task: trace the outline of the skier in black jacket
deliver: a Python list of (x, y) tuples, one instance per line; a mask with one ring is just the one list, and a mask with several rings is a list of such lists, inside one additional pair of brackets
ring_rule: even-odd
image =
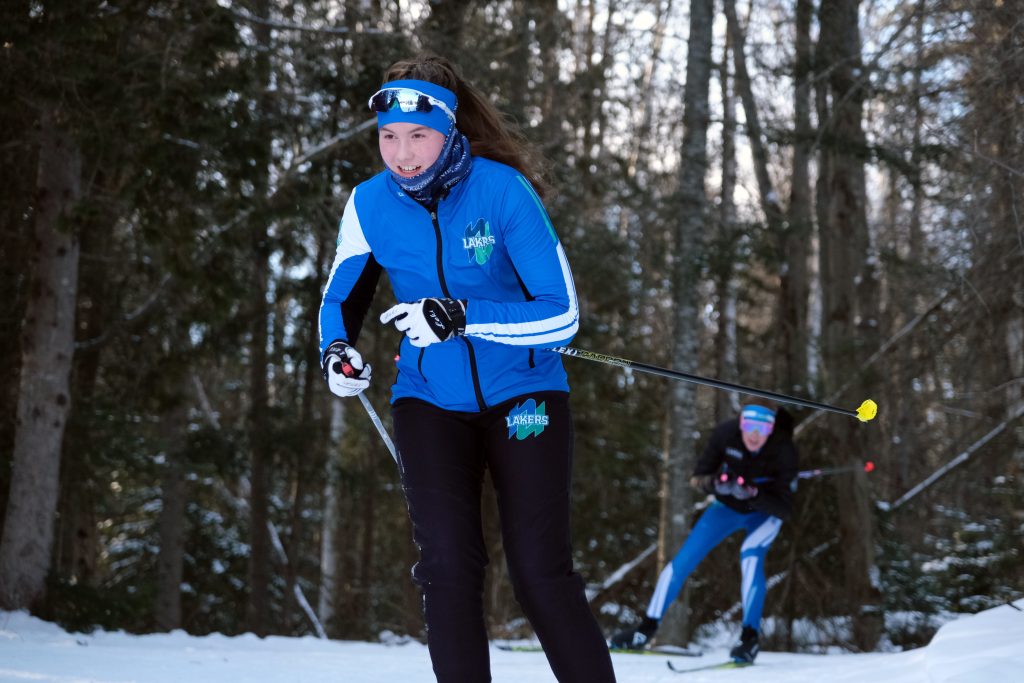
[(741, 640), (729, 653), (736, 662), (753, 662), (759, 649), (758, 634), (766, 590), (764, 563), (767, 552), (792, 508), (793, 487), (798, 471), (798, 453), (792, 440), (793, 420), (787, 411), (751, 402), (743, 407), (740, 416), (723, 422), (715, 428), (691, 478), (691, 485), (716, 499), (705, 511), (672, 561), (661, 572), (644, 620), (637, 628), (616, 634), (610, 641), (613, 648), (642, 649), (653, 637), (668, 606), (676, 599), (686, 579), (709, 552), (731, 534), (741, 529), (746, 531), (741, 553), (743, 616)]

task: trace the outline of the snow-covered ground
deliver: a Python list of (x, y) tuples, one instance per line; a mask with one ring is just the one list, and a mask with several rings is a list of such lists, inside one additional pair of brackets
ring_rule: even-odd
[[(182, 632), (139, 636), (116, 632), (73, 634), (21, 612), (0, 612), (0, 683), (380, 683), (434, 683), (426, 648), (414, 641), (403, 645), (276, 637), (260, 639), (250, 635), (191, 637)], [(1011, 683), (1024, 681), (1024, 599), (944, 624), (927, 647), (899, 653), (813, 655), (763, 652), (753, 668), (725, 671), (695, 672), (682, 677), (668, 670), (665, 657), (616, 654), (613, 658), (619, 683), (690, 682), (817, 683), (821, 681), (888, 683)], [(541, 652), (507, 652), (494, 647), (491, 654), (494, 683), (552, 683), (554, 679)], [(672, 657), (678, 667), (697, 666), (726, 658), (726, 649), (711, 649), (701, 657)]]

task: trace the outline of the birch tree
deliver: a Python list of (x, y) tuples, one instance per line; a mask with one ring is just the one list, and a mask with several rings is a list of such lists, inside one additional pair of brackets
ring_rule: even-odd
[(52, 555), (62, 442), (71, 404), (69, 385), (74, 349), (74, 323), (78, 275), (79, 241), (72, 218), (75, 205), (81, 194), (82, 155), (78, 144), (65, 128), (65, 113), (59, 106), (47, 105), (41, 113), (35, 209), (34, 251), (31, 264), (32, 283), (22, 328), (22, 358), (11, 481), (0, 549), (0, 606), (6, 609), (29, 608), (43, 593)]
[[(708, 227), (707, 200), (704, 182), (707, 170), (707, 137), (710, 118), (709, 94), (712, 65), (713, 0), (693, 0), (690, 5), (690, 24), (684, 92), (683, 131), (678, 205), (679, 218), (674, 227), (674, 259), (672, 275), (673, 325), (672, 359), (674, 367), (681, 371), (696, 374), (698, 370), (698, 343), (700, 295), (698, 287), (704, 256), (704, 236)], [(697, 411), (695, 386), (687, 382), (671, 382), (670, 387), (671, 435), (664, 462), (663, 527), (660, 541), (666, 556), (680, 546), (691, 524), (693, 495), (689, 482), (696, 456)], [(660, 637), (685, 642), (689, 627), (683, 609), (669, 610)]]

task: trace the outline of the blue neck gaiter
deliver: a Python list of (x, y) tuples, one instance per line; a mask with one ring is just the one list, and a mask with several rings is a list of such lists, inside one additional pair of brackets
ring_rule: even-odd
[(472, 164), (469, 141), (461, 132), (453, 128), (446, 140), (438, 159), (426, 170), (411, 178), (404, 178), (392, 172), (392, 178), (409, 196), (424, 206), (433, 206), (452, 187), (465, 177), (470, 171)]

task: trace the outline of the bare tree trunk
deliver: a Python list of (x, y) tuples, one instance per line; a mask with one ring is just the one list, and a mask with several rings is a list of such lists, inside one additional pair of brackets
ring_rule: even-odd
[(340, 505), (341, 445), (345, 424), (345, 406), (343, 401), (331, 399), (330, 434), (328, 450), (326, 478), (324, 482), (320, 561), (321, 578), (317, 614), (332, 638), (339, 632), (336, 622), (338, 604), (343, 586), (343, 578), (340, 571), (340, 556), (341, 550), (338, 544), (341, 525)]
[[(249, 589), (247, 608), (247, 628), (262, 637), (269, 633), (271, 558), (271, 541), (268, 529), (270, 498), (270, 474), (273, 456), (268, 431), (269, 412), (267, 330), (269, 307), (267, 303), (270, 247), (266, 215), (261, 212), (253, 218), (251, 242), (253, 261), (252, 266), (251, 301), (250, 406), (248, 425), (251, 463)], [(257, 156), (256, 196), (265, 198), (267, 191), (266, 167), (269, 163), (270, 143), (268, 126), (264, 124), (256, 127), (257, 144), (264, 148)], [(270, 29), (261, 23), (253, 27), (260, 50), (256, 60), (259, 81), (267, 90), (270, 82)], [(269, 116), (271, 109), (266, 94), (261, 96), (260, 117)], [(259, 0), (256, 4), (259, 16), (269, 16), (268, 0)]]
[[(595, 110), (598, 105), (594, 92), (596, 85), (593, 80), (593, 68), (592, 61), (595, 51), (596, 31), (595, 27), (596, 13), (594, 3), (587, 3), (586, 9), (580, 7), (582, 3), (577, 0), (576, 17), (586, 17), (581, 46), (576, 46), (575, 80), (582, 85), (576, 124), (580, 129), (582, 146), (580, 153), (589, 159), (593, 144), (593, 129), (592, 122), (596, 119)], [(577, 22), (583, 24), (582, 19)]]
[(162, 493), (161, 497), (162, 505), (158, 520), (158, 530), (160, 546), (157, 562), (157, 574), (154, 619), (158, 630), (168, 631), (182, 627), (181, 585), (183, 576), (185, 534), (185, 513), (187, 498), (185, 455), (180, 445), (187, 430), (186, 403), (168, 409), (162, 427), (165, 460), (161, 485)]
[[(1020, 75), (1024, 62), (1021, 46), (1024, 29), (1020, 23), (1019, 7), (998, 5), (977, 15), (975, 32), (986, 38), (990, 46), (971, 70), (980, 77), (973, 98), (977, 112), (980, 141), (998, 162), (979, 174), (992, 195), (990, 222), (993, 228), (984, 248), (988, 252), (977, 260), (987, 262), (984, 269), (992, 280), (990, 301), (1002, 312), (992, 343), (995, 356), (1003, 356), (1005, 360), (987, 363), (991, 386), (1007, 386), (1005, 391), (993, 392), (988, 413), (996, 419), (1016, 415), (1024, 403), (1024, 301), (1024, 259), (1021, 254), (1024, 243), (1024, 219), (1021, 214), (1021, 198), (1024, 194), (1024, 176), (1020, 171), (1024, 166), (1024, 124), (1020, 104), (1024, 96)], [(1024, 452), (1024, 430), (1016, 430), (1013, 448), (1018, 459)]]
[(268, 406), (267, 357), (267, 334), (265, 326), (267, 320), (266, 285), (268, 274), (267, 254), (257, 243), (254, 250), (255, 258), (254, 288), (252, 292), (254, 307), (253, 336), (251, 348), (250, 398), (251, 402), (248, 424), (251, 457), (250, 534), (248, 626), (249, 630), (261, 636), (267, 635), (269, 627), (269, 589), (271, 574), (271, 550), (268, 529), (270, 498), (270, 476), (273, 458), (267, 433)]
[(615, 59), (613, 52), (615, 28), (614, 18), (617, 10), (616, 0), (607, 0), (606, 18), (601, 49), (600, 60), (594, 68), (598, 81), (595, 86), (599, 85), (601, 94), (595, 103), (594, 112), (596, 125), (595, 136), (593, 141), (596, 148), (591, 155), (594, 160), (601, 160), (604, 156), (604, 148), (607, 129), (607, 112), (603, 104), (603, 100), (607, 92), (608, 72)]
[[(89, 258), (109, 248), (117, 218), (101, 214), (80, 227), (81, 268), (79, 272), (76, 311), (76, 340), (71, 391), (76, 401), (70, 412), (62, 452), (57, 534), (52, 572), (62, 580), (78, 586), (95, 586), (99, 579), (100, 536), (97, 524), (97, 504), (101, 494), (93, 464), (94, 454), (101, 453), (103, 449), (96, 439), (89, 419), (76, 419), (76, 413), (90, 410), (93, 404), (102, 357), (103, 344), (92, 342), (108, 335), (116, 306), (116, 297), (112, 291), (109, 268)], [(103, 193), (112, 195), (121, 189), (112, 183), (102, 183)], [(94, 187), (102, 184), (94, 180)]]
[[(707, 131), (709, 123), (709, 96), (712, 56), (713, 0), (694, 0), (691, 4), (689, 38), (684, 103), (680, 196), (680, 219), (675, 228), (675, 262), (672, 275), (672, 291), (674, 304), (672, 365), (684, 372), (698, 373), (699, 289), (700, 268), (704, 249), (703, 236), (707, 230), (707, 200), (704, 184), (707, 167)], [(665, 550), (673, 553), (686, 536), (691, 523), (692, 493), (688, 483), (695, 460), (697, 418), (695, 386), (687, 382), (674, 382), (670, 384), (671, 426), (670, 446), (665, 458), (667, 488), (664, 503), (667, 507), (667, 526), (663, 534)], [(668, 611), (660, 636), (668, 641), (687, 642), (689, 635), (688, 616), (683, 608)]]
[(76, 142), (61, 129), (60, 112), (50, 110), (42, 115), (35, 209), (35, 240), (32, 267), (32, 283), (23, 324), (22, 358), (10, 489), (0, 550), (0, 608), (13, 609), (29, 608), (45, 592), (45, 580), (51, 564), (62, 442), (70, 407), (69, 380), (74, 350), (74, 330), (79, 260), (78, 236), (68, 218), (81, 193), (81, 154)]
[(671, 14), (673, 0), (668, 0), (663, 4), (660, 0), (656, 4), (651, 53), (646, 60), (642, 79), (632, 112), (635, 125), (628, 159), (627, 174), (630, 179), (635, 178), (640, 157), (646, 155), (653, 114), (650, 104), (655, 95), (653, 84), (655, 69), (662, 58), (661, 53), (667, 28), (665, 18)]
[[(920, 267), (924, 262), (921, 216), (925, 198), (923, 181), (922, 134), (925, 123), (923, 101), (923, 73), (928, 54), (925, 48), (924, 23), (924, 0), (919, 0), (914, 11), (914, 59), (910, 97), (910, 160), (906, 175), (912, 195), (909, 215), (902, 214), (903, 192), (900, 173), (894, 168), (890, 173), (889, 203), (891, 208), (888, 224), (891, 242), (890, 251), (899, 256), (886, 270), (886, 280), (890, 303), (886, 328), (887, 335), (901, 329), (917, 315), (922, 304), (922, 289), (919, 283)], [(918, 368), (915, 359), (921, 346), (910, 338), (894, 350), (894, 357), (887, 378), (888, 392), (900, 392), (900, 400), (893, 405), (886, 421), (891, 433), (886, 442), (887, 460), (895, 465), (886, 489), (878, 492), (887, 499), (893, 499), (913, 484), (911, 473), (921, 446), (918, 425), (922, 409), (920, 391), (904, 391), (913, 385)], [(900, 125), (895, 119), (892, 125)]]
[(539, 104), (543, 117), (537, 133), (539, 142), (546, 158), (555, 158), (549, 151), (560, 150), (565, 142), (561, 127), (565, 119), (566, 104), (562, 96), (564, 89), (559, 80), (559, 74), (562, 67), (560, 60), (561, 37), (566, 29), (564, 16), (559, 9), (557, 0), (536, 0), (530, 3), (536, 10), (536, 35), (541, 66), (542, 92)]
[(794, 142), (788, 223), (779, 234), (779, 248), (783, 263), (780, 279), (779, 307), (782, 333), (783, 386), (796, 393), (806, 393), (809, 386), (808, 378), (809, 312), (810, 274), (808, 265), (813, 233), (810, 174), (810, 164), (813, 148), (813, 135), (810, 122), (812, 59), (812, 50), (810, 34), (813, 9), (812, 0), (796, 0), (796, 37), (794, 111)]
[(797, 145), (794, 150), (793, 199), (796, 204), (794, 218), (800, 222), (785, 222), (779, 196), (770, 177), (768, 151), (764, 142), (759, 112), (754, 97), (745, 58), (745, 36), (737, 16), (734, 0), (725, 0), (724, 5), (735, 66), (735, 84), (743, 104), (761, 205), (770, 232), (777, 240), (780, 265), (780, 286), (778, 304), (778, 318), (782, 332), (778, 337), (782, 376), (778, 380), (790, 390), (804, 391), (806, 380), (806, 337), (808, 289), (807, 277), (809, 198), (808, 166), (810, 145), (809, 139), (808, 77), (810, 6), (798, 7), (796, 110)]
[[(88, 461), (88, 439), (77, 442), (71, 447), (69, 434), (64, 444), (60, 477), (57, 536), (54, 542), (54, 555), (51, 571), (63, 580), (82, 586), (96, 586), (98, 579), (98, 562), (100, 551), (100, 541), (95, 510), (97, 494), (91, 466)], [(76, 393), (79, 402), (83, 402), (83, 397)]]
[[(737, 306), (738, 290), (736, 273), (741, 264), (737, 264), (735, 247), (737, 235), (735, 193), (737, 181), (736, 135), (737, 124), (728, 58), (733, 45), (728, 34), (720, 66), (723, 109), (722, 144), (722, 177), (716, 246), (710, 257), (715, 283), (717, 299), (718, 325), (716, 339), (716, 377), (731, 382), (738, 382), (737, 349)], [(716, 403), (715, 417), (716, 423), (738, 413), (741, 404), (737, 392), (717, 391), (715, 395)]]
[[(374, 561), (376, 549), (378, 524), (376, 498), (371, 492), (362, 496), (362, 518), (358, 525), (362, 532), (358, 562), (359, 589), (360, 593), (356, 615), (367, 628), (373, 621), (373, 607)], [(377, 456), (376, 449), (368, 448), (364, 451), (362, 468), (367, 484), (371, 491), (376, 490), (376, 476), (374, 460)]]
[(779, 197), (772, 184), (768, 167), (768, 152), (764, 143), (759, 113), (753, 93), (745, 57), (745, 36), (742, 28), (739, 24), (735, 8), (735, 0), (724, 0), (724, 9), (728, 22), (729, 36), (732, 48), (735, 71), (734, 83), (744, 109), (747, 133), (751, 146), (755, 176), (758, 184), (760, 203), (770, 231), (776, 235), (782, 224), (783, 213), (779, 203)]
[[(1017, 305), (1017, 310), (1010, 312), (1006, 325), (1006, 345), (1011, 377), (1018, 378), (1024, 377), (1024, 301), (1019, 301)], [(1006, 393), (1007, 416), (1018, 413), (1024, 406), (1024, 382), (1019, 380), (1009, 382)], [(1021, 458), (1024, 454), (1024, 438), (1018, 429), (1015, 447), (1016, 451), (1016, 457)]]
[[(824, 0), (821, 7), (821, 28), (818, 48), (822, 67), (828, 69), (829, 115), (824, 121), (822, 153), (828, 173), (825, 179), (826, 221), (821, 227), (824, 328), (824, 352), (830, 389), (859, 374), (868, 349), (877, 348), (876, 274), (872, 271), (870, 238), (867, 225), (864, 162), (865, 139), (862, 127), (863, 92), (858, 70), (861, 64), (857, 0)], [(840, 535), (848, 609), (853, 621), (853, 645), (865, 651), (875, 648), (883, 626), (881, 593), (873, 578), (877, 573), (875, 565), (873, 520), (871, 498), (864, 473), (834, 481), (839, 509)], [(830, 449), (838, 462), (856, 463), (870, 446), (864, 428), (853, 420), (830, 418), (835, 447)]]
[(433, 0), (429, 3), (430, 13), (421, 27), (422, 45), (424, 49), (453, 59), (457, 62), (461, 61), (462, 33), (466, 24), (465, 15), (473, 9), (474, 0)]

